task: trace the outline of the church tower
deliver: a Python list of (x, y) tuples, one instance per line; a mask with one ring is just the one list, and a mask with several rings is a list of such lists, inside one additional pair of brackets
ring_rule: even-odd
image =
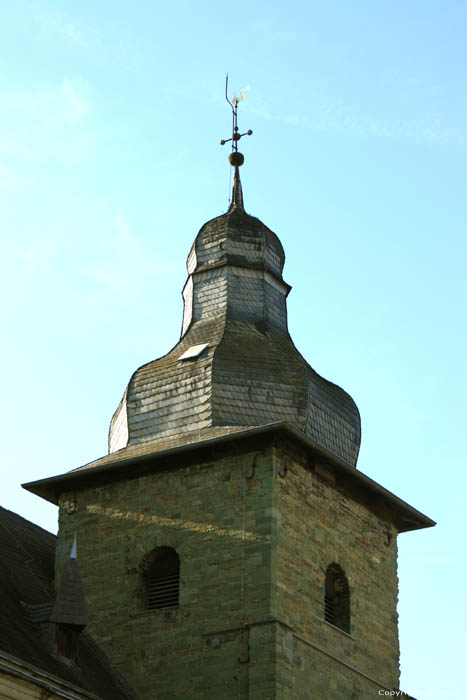
[(399, 687), (399, 653), (397, 619), (397, 533), (432, 526), (434, 522), (355, 469), (361, 439), (358, 407), (345, 391), (318, 375), (296, 349), (288, 332), (286, 302), (290, 287), (282, 277), (285, 255), (279, 238), (266, 225), (245, 211), (239, 169), (244, 159), (236, 148), (240, 135), (234, 121), (232, 162), (236, 169), (229, 211), (204, 224), (188, 255), (181, 340), (166, 355), (139, 368), (131, 378), (109, 426), (109, 455), (71, 472), (25, 485), (27, 489), (60, 505), (56, 581), (60, 579), (74, 535), (78, 535), (81, 574), (92, 635), (143, 700), (310, 700), (373, 699)]

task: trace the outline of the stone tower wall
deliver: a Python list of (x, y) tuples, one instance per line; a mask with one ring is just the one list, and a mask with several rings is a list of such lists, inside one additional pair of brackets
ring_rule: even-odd
[[(89, 610), (89, 631), (144, 700), (310, 700), (368, 699), (377, 697), (378, 689), (398, 687), (397, 591), (395, 530), (365, 507), (341, 493), (323, 466), (310, 469), (308, 457), (288, 443), (262, 446), (241, 454), (231, 446), (230, 453), (215, 452), (210, 459), (175, 463), (158, 472), (126, 480), (116, 480), (104, 486), (62, 495), (60, 511), (60, 526), (57, 553), (57, 581), (74, 535), (78, 534), (78, 560)], [(139, 565), (155, 546), (173, 546), (180, 556), (180, 605), (179, 609), (144, 611), (141, 605), (142, 578)], [(339, 562), (348, 577), (351, 594), (351, 635), (324, 622), (324, 576), (327, 565)]]
[[(276, 470), (280, 475), (275, 484), (273, 510), (275, 522), (273, 528), (274, 553), (272, 599), (272, 614), (284, 624), (280, 632), (284, 640), (279, 660), (279, 684), (288, 689), (283, 698), (298, 700), (309, 698), (311, 689), (317, 692), (317, 697), (354, 698), (377, 697), (378, 689), (384, 687), (391, 689), (399, 687), (399, 652), (397, 618), (397, 555), (396, 532), (394, 526), (339, 490), (329, 469), (319, 464), (311, 466), (308, 458), (288, 445), (278, 450)], [(324, 589), (326, 568), (333, 563), (339, 564), (346, 574), (350, 589), (350, 635), (324, 621)]]
[[(225, 456), (132, 479), (112, 482), (105, 486), (62, 495), (60, 511), (60, 525), (57, 552), (57, 581), (74, 535), (78, 533), (78, 560), (89, 611), (89, 630), (111, 660), (140, 694), (141, 700), (199, 700), (251, 698), (262, 700), (274, 697), (274, 667), (275, 633), (271, 625), (258, 626), (250, 631), (242, 631), (242, 621), (261, 622), (270, 616), (272, 466), (272, 449), (235, 456)], [(139, 568), (144, 556), (157, 546), (172, 546), (180, 556), (180, 605), (179, 609), (142, 611), (140, 597), (142, 581)]]

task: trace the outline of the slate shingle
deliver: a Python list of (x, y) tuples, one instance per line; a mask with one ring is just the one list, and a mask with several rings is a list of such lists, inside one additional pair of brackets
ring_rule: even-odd
[[(198, 431), (201, 440), (204, 432), (216, 429), (228, 431), (233, 426), (253, 427), (280, 421), (288, 421), (330, 452), (350, 464), (356, 465), (360, 442), (360, 421), (358, 409), (349, 395), (317, 374), (297, 351), (288, 333), (286, 299), (290, 288), (281, 277), (285, 256), (279, 238), (259, 220), (245, 213), (242, 196), (234, 196), (232, 205), (227, 213), (206, 223), (199, 232), (188, 256), (187, 266), (189, 277), (184, 292), (185, 307), (182, 336), (178, 344), (165, 356), (138, 369), (131, 379), (124, 396), (111, 422), (109, 441), (109, 452), (126, 450), (146, 442), (189, 439), (191, 433)], [(186, 361), (178, 359), (190, 346), (208, 342), (209, 347), (202, 357)], [(235, 186), (242, 188), (238, 179)]]

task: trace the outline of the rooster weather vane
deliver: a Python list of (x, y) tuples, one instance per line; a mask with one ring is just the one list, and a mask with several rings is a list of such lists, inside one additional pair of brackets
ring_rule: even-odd
[[(231, 102), (228, 96), (228, 75), (227, 73), (225, 88), (225, 97), (232, 110), (232, 120), (233, 124), (232, 129), (232, 137), (228, 139), (219, 141), (222, 146), (231, 141), (232, 143), (232, 151), (229, 155), (229, 161), (232, 166), (238, 167), (242, 165), (244, 161), (244, 157), (242, 153), (238, 151), (238, 142), (244, 135), (252, 135), (253, 131), (249, 130), (243, 133), (244, 134), (239, 133), (239, 128), (237, 124), (238, 106), (239, 102), (245, 100), (245, 94), (243, 90), (238, 97), (234, 92)], [(249, 87), (244, 89), (245, 90), (249, 89)]]

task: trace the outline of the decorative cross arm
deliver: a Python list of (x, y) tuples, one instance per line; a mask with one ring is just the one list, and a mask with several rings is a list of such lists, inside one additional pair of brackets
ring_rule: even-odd
[(238, 150), (238, 141), (245, 135), (251, 136), (254, 132), (250, 129), (243, 133), (239, 133), (239, 128), (237, 124), (238, 108), (238, 102), (245, 98), (242, 92), (239, 98), (234, 95), (233, 99), (231, 102), (228, 97), (228, 74), (226, 78), (225, 97), (232, 110), (232, 119), (233, 123), (232, 128), (232, 138), (220, 140), (220, 145), (224, 145), (229, 142), (232, 142), (232, 151), (228, 158), (232, 166), (241, 166), (244, 161), (244, 156)]

